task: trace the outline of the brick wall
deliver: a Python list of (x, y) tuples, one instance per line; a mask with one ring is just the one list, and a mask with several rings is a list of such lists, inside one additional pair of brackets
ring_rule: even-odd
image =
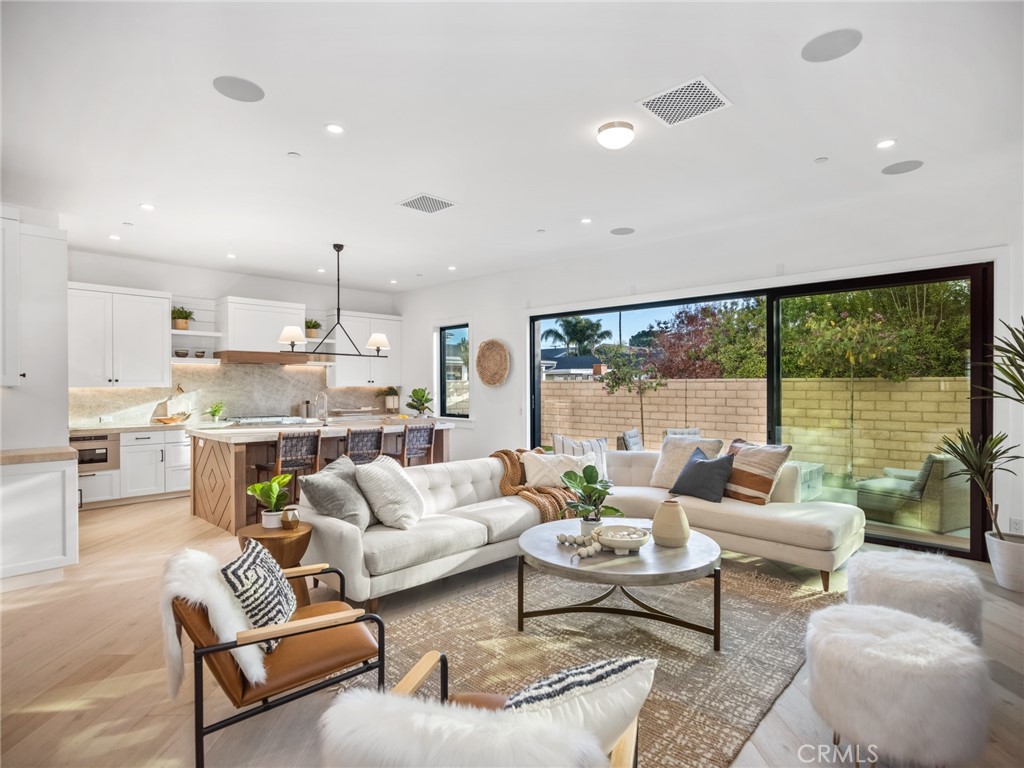
[[(968, 380), (964, 378), (927, 378), (896, 382), (862, 378), (855, 381), (854, 473), (857, 478), (881, 475), (883, 466), (919, 468), (925, 454), (935, 449), (942, 435), (969, 424)], [(700, 427), (702, 435), (721, 438), (727, 442), (736, 437), (763, 443), (766, 433), (766, 382), (759, 379), (731, 379), (723, 380), (671, 380), (666, 387), (644, 396), (647, 449), (659, 449), (664, 429), (670, 427)], [(845, 472), (848, 448), (849, 381), (840, 379), (784, 379), (782, 392), (783, 422), (782, 440), (794, 445), (793, 459), (825, 463), (826, 472), (838, 474)], [(626, 392), (607, 395), (599, 383), (592, 381), (543, 381), (542, 386), (542, 442), (549, 443), (552, 432), (579, 438), (607, 436), (610, 446), (625, 429), (639, 426), (639, 398)]]

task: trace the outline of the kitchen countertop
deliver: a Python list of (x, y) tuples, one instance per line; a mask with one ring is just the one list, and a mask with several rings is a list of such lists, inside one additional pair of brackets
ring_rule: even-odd
[(49, 447), (5, 450), (0, 452), (0, 465), (10, 465), (59, 461), (77, 461), (78, 453), (75, 449), (68, 446)]
[(191, 426), (199, 426), (203, 424), (213, 425), (213, 422), (199, 422), (191, 423), (188, 421), (179, 423), (166, 425), (158, 422), (136, 425), (123, 425), (103, 424), (86, 427), (69, 427), (69, 433), (74, 436), (83, 436), (113, 434), (118, 434), (128, 432), (155, 431), (166, 431), (186, 429)]
[(401, 433), (407, 424), (433, 423), (437, 430), (452, 429), (451, 423), (429, 419), (404, 419), (388, 417), (381, 419), (349, 419), (331, 420), (327, 426), (315, 424), (290, 424), (263, 428), (258, 426), (252, 427), (223, 426), (215, 427), (211, 424), (206, 428), (184, 425), (189, 435), (230, 444), (241, 444), (274, 441), (280, 432), (306, 432), (320, 429), (322, 437), (345, 437), (349, 429), (374, 429), (383, 425), (386, 434)]

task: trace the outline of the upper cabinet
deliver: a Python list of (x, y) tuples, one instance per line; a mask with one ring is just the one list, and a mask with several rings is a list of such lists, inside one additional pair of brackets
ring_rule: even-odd
[(287, 350), (287, 346), (276, 343), (285, 325), (303, 328), (305, 319), (305, 306), (301, 304), (268, 301), (256, 299), (228, 296), (216, 300), (215, 322), (217, 330), (223, 334), (217, 341), (217, 350), (279, 352)]
[(21, 285), (20, 224), (16, 221), (6, 218), (2, 218), (2, 249), (0, 255), (0, 299), (3, 303), (0, 312), (2, 353), (0, 353), (0, 386), (16, 386), (21, 384), (25, 372), (21, 368), (21, 340), (20, 336), (21, 306)]
[[(337, 357), (334, 365), (327, 369), (328, 386), (334, 387), (351, 386), (399, 386), (401, 382), (400, 352), (401, 348), (401, 318), (366, 314), (346, 314), (341, 316), (341, 323), (351, 338), (352, 344), (341, 330), (336, 330), (330, 335), (335, 344), (327, 349), (334, 352), (355, 354), (360, 351), (365, 357)], [(375, 351), (364, 347), (372, 333), (385, 333), (391, 348), (381, 352), (382, 357), (377, 357)], [(326, 317), (324, 332), (334, 324), (337, 316), (332, 312)], [(307, 344), (307, 351), (311, 351), (315, 343)]]
[(69, 387), (166, 387), (171, 385), (170, 362), (170, 294), (113, 287), (71, 283), (68, 292)]

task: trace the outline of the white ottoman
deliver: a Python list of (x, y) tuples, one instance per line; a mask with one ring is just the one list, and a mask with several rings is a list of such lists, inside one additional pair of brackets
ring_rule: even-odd
[(969, 568), (941, 555), (907, 550), (889, 552), (860, 552), (850, 559), (847, 565), (849, 603), (877, 605), (898, 609), (926, 618), (954, 625), (971, 635), (979, 645), (982, 638), (982, 618), (983, 588), (977, 575)]
[(989, 703), (989, 673), (979, 650), (966, 633), (947, 625), (886, 607), (848, 604), (826, 608), (811, 615), (805, 640), (812, 706), (828, 725), (848, 743), (858, 745), (861, 755), (870, 755), (872, 746), (881, 758), (924, 765), (959, 765), (969, 762), (984, 750), (987, 739)]

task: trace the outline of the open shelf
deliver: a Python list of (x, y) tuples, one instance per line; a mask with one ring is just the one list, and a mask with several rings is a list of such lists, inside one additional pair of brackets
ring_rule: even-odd
[(218, 338), (223, 336), (223, 332), (211, 331), (189, 330), (176, 330), (172, 328), (170, 333), (175, 336), (209, 337)]
[(218, 359), (212, 358), (176, 357), (171, 357), (171, 365), (189, 364), (190, 365), (220, 365), (221, 361)]

